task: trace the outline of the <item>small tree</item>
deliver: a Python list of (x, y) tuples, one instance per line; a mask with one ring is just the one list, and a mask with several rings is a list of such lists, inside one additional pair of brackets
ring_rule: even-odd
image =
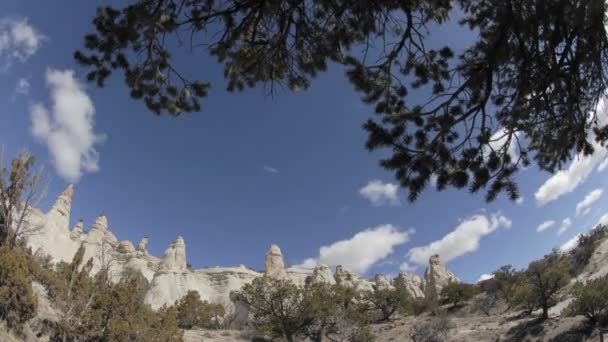
[(4, 164), (4, 156), (0, 152), (0, 244), (7, 243), (14, 247), (21, 238), (37, 233), (43, 227), (31, 221), (31, 214), (34, 206), (43, 196), (46, 189), (46, 183), (43, 177), (43, 172), (42, 168), (34, 169), (35, 160), (33, 156), (23, 150), (11, 163), (10, 168)]
[(585, 284), (577, 283), (572, 290), (572, 292), (574, 299), (567, 309), (567, 313), (574, 315), (584, 315), (592, 326), (598, 323), (601, 319), (605, 317), (608, 311), (608, 276), (604, 276), (599, 278), (588, 280)]
[(260, 277), (253, 280), (253, 282), (244, 286), (241, 290), (233, 294), (234, 300), (242, 302), (249, 307), (251, 315), (251, 322), (255, 328), (262, 332), (270, 335), (274, 337), (285, 337), (289, 342), (293, 342), (296, 336), (306, 334), (307, 330), (315, 320), (314, 312), (305, 299), (305, 293), (303, 289), (286, 280), (278, 280), (265, 277)]
[(514, 304), (513, 300), (515, 292), (518, 282), (519, 273), (510, 265), (506, 265), (501, 267), (493, 273), (493, 285), (490, 290), (490, 294), (495, 295), (504, 300), (507, 304), (509, 308)]
[(411, 307), (411, 298), (408, 292), (404, 288), (392, 289), (386, 288), (366, 292), (363, 296), (363, 302), (368, 304), (373, 319), (381, 322), (389, 320), (397, 311), (405, 312), (409, 312)]
[(557, 291), (561, 289), (563, 286), (567, 285), (570, 279), (568, 261), (566, 257), (554, 251), (553, 253), (540, 260), (531, 263), (526, 272), (526, 282), (532, 289), (536, 303), (542, 310), (542, 319), (548, 318), (548, 308), (553, 305)]
[(441, 293), (441, 297), (444, 303), (451, 303), (453, 307), (456, 307), (461, 304), (461, 303), (470, 299), (476, 294), (477, 290), (474, 285), (457, 282), (450, 281), (447, 285), (442, 288)]
[(180, 328), (187, 329), (191, 329), (195, 327), (204, 328), (217, 328), (222, 318), (225, 314), (225, 308), (220, 304), (211, 304), (206, 301), (202, 301), (198, 292), (191, 290), (181, 299), (175, 303), (177, 311), (177, 317)]
[(20, 248), (12, 248), (6, 244), (0, 247), (0, 318), (6, 321), (9, 327), (17, 327), (34, 316), (37, 306), (37, 302), (32, 287), (32, 280), (29, 273), (29, 268), (28, 257)]

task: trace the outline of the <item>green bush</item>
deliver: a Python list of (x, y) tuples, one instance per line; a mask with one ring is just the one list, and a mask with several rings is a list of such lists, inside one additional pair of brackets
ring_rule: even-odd
[(580, 315), (585, 316), (591, 325), (594, 325), (606, 317), (608, 310), (608, 276), (604, 276), (599, 278), (589, 280), (584, 284), (578, 283), (572, 288), (573, 299), (572, 303), (567, 308), (566, 312), (571, 315)]
[(36, 311), (37, 301), (32, 288), (32, 280), (30, 276), (29, 257), (25, 252), (16, 247), (12, 248), (5, 244), (0, 247), (0, 318), (6, 321), (9, 327), (17, 327), (34, 316)]
[(368, 291), (364, 293), (362, 297), (363, 305), (366, 305), (365, 309), (369, 312), (370, 318), (372, 321), (381, 322), (388, 321), (396, 312), (407, 313), (411, 312), (411, 307), (412, 299), (406, 289), (402, 288), (392, 289), (387, 288), (385, 289), (378, 289), (374, 291)]
[(472, 298), (478, 291), (475, 285), (468, 284), (464, 283), (450, 281), (449, 283), (442, 288), (440, 295), (442, 300), (444, 304), (452, 304), (453, 308)]
[(264, 277), (253, 279), (252, 284), (247, 284), (240, 291), (230, 294), (233, 301), (246, 305), (249, 309), (252, 325), (258, 332), (273, 338), (284, 338), (288, 341), (306, 338), (316, 342), (324, 341), (327, 336), (332, 340), (368, 342), (374, 340), (367, 324), (367, 318), (361, 307), (357, 294), (351, 290), (338, 285), (316, 284), (308, 288), (299, 287), (286, 280), (277, 280)]
[(608, 225), (599, 225), (587, 234), (581, 234), (578, 239), (578, 245), (568, 253), (571, 259), (570, 271), (573, 276), (577, 276), (586, 265), (598, 246), (608, 235)]
[(179, 327), (185, 329), (191, 329), (196, 327), (203, 328), (219, 328), (219, 324), (226, 312), (224, 307), (220, 304), (212, 304), (201, 300), (198, 291), (188, 291), (187, 295), (175, 303), (177, 311), (177, 318), (179, 323)]

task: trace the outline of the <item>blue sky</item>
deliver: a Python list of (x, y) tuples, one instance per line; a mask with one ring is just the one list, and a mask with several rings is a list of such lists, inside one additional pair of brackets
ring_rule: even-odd
[[(258, 88), (238, 94), (226, 93), (221, 67), (201, 51), (176, 55), (183, 70), (212, 82), (211, 96), (203, 101), (203, 111), (175, 118), (150, 114), (141, 103), (131, 100), (119, 74), (111, 78), (103, 90), (82, 82), (85, 72), (72, 60), (72, 53), (82, 45), (83, 35), (92, 29), (90, 22), (100, 1), (56, 0), (51, 7), (35, 1), (5, 0), (0, 5), (0, 56), (0, 142), (9, 158), (21, 148), (29, 149), (47, 169), (51, 180), (47, 196), (40, 205), (45, 211), (71, 180), (77, 183), (71, 221), (82, 218), (88, 228), (100, 213), (107, 214), (111, 230), (122, 240), (138, 241), (148, 234), (150, 252), (159, 256), (178, 234), (186, 239), (188, 261), (195, 267), (245, 264), (261, 270), (265, 253), (272, 242), (281, 245), (287, 264), (343, 263), (369, 276), (377, 272), (394, 274), (404, 267), (420, 274), (430, 253), (439, 252), (452, 270), (465, 281), (472, 281), (508, 262), (519, 268), (596, 224), (608, 210), (605, 193), (604, 154), (576, 163), (554, 178), (531, 167), (518, 175), (524, 203), (513, 203), (502, 197), (488, 205), (481, 196), (452, 190), (440, 192), (430, 189), (414, 204), (408, 203), (403, 192), (392, 186), (394, 176), (377, 165), (383, 154), (364, 150), (366, 135), (360, 126), (373, 112), (362, 104), (339, 68), (334, 67), (316, 79), (311, 90), (294, 94), (285, 91), (271, 98)], [(466, 44), (468, 36), (446, 30), (440, 36), (447, 41)], [(537, 227), (548, 220), (556, 222), (544, 230), (537, 233)], [(39, 123), (49, 121), (51, 129)]]

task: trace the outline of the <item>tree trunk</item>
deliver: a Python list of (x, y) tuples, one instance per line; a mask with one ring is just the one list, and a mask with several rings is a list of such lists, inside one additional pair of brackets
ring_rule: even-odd
[(543, 319), (547, 319), (548, 317), (548, 306), (545, 302), (542, 306), (542, 314), (541, 318)]

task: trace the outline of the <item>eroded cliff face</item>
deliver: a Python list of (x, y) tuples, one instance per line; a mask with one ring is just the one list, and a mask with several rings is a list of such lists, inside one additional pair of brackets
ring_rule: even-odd
[(264, 276), (279, 279), (287, 279), (301, 286), (309, 286), (316, 283), (338, 284), (360, 291), (369, 291), (397, 286), (405, 286), (415, 299), (423, 297), (428, 293), (435, 296), (450, 279), (458, 279), (441, 264), (438, 258), (432, 258), (424, 280), (415, 275), (403, 273), (391, 282), (382, 275), (378, 275), (371, 281), (363, 278), (342, 266), (337, 266), (333, 275), (329, 266), (319, 265), (313, 269), (298, 267), (286, 268), (281, 249), (276, 245), (271, 245), (265, 256), (265, 272), (257, 272), (244, 266), (230, 267), (217, 267), (194, 270), (187, 268), (186, 242), (179, 236), (170, 244), (161, 259), (150, 255), (147, 250), (148, 238), (144, 237), (136, 247), (130, 240), (119, 241), (109, 228), (108, 218), (104, 215), (100, 215), (86, 232), (84, 221), (78, 221), (73, 228), (69, 229), (71, 208), (74, 191), (73, 186), (69, 186), (59, 197), (47, 214), (35, 210), (30, 222), (41, 227), (39, 234), (29, 237), (27, 243), (34, 250), (48, 255), (55, 261), (70, 262), (81, 244), (85, 249), (84, 260), (93, 259), (92, 273), (96, 273), (103, 267), (109, 267), (111, 276), (116, 280), (128, 269), (140, 271), (151, 284), (144, 300), (154, 308), (158, 308), (165, 304), (172, 304), (191, 290), (198, 291), (202, 299), (231, 306), (230, 293), (239, 289), (256, 278)]

